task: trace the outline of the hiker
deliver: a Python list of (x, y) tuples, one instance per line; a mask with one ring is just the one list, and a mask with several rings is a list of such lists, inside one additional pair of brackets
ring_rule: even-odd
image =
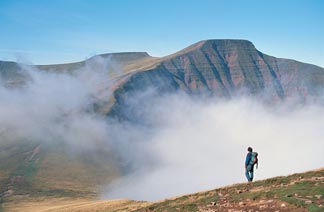
[(253, 181), (254, 171), (254, 166), (256, 163), (258, 167), (258, 158), (257, 160), (258, 153), (252, 151), (254, 150), (250, 147), (248, 147), (248, 151), (245, 162), (245, 174), (248, 181), (248, 182), (252, 182)]

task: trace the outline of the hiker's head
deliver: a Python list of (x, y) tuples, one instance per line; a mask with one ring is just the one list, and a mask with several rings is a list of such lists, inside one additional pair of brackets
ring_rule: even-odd
[(248, 150), (250, 152), (254, 151), (253, 150), (252, 147), (248, 147), (247, 151)]

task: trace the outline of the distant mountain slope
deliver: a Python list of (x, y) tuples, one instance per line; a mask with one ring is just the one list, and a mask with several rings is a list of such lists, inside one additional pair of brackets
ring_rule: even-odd
[(121, 174), (113, 153), (107, 151), (99, 148), (92, 151), (88, 151), (86, 156), (81, 152), (73, 152), (61, 142), (51, 144), (41, 143), (27, 140), (7, 143), (0, 142), (0, 160), (2, 161), (0, 165), (0, 196), (21, 195), (35, 193), (50, 194), (52, 191), (65, 193), (84, 194), (90, 195), (97, 194), (100, 190), (99, 185), (105, 185), (118, 178)]
[(99, 55), (94, 56), (86, 60), (78, 62), (72, 63), (63, 64), (43, 65), (31, 65), (6, 61), (0, 61), (0, 79), (4, 82), (2, 83), (12, 84), (26, 77), (24, 69), (32, 68), (33, 69), (37, 69), (45, 71), (60, 72), (73, 73), (76, 71), (81, 70), (85, 68), (92, 69), (105, 69), (110, 70), (110, 72), (118, 74), (117, 76), (106, 76), (109, 77), (117, 77), (120, 75), (126, 74), (135, 70), (145, 67), (146, 64), (152, 64), (158, 58), (152, 57), (145, 52), (123, 52), (121, 53), (111, 53)]
[[(223, 40), (209, 40), (201, 41), (171, 55), (160, 58), (154, 58), (143, 52), (114, 53), (95, 56), (87, 60), (75, 63), (51, 65), (41, 65), (36, 67), (42, 70), (73, 72), (88, 66), (89, 70), (101, 68), (112, 70), (111, 79), (116, 82), (112, 88), (114, 96), (104, 110), (108, 114), (123, 119), (130, 119), (129, 114), (134, 113), (127, 102), (130, 96), (147, 89), (152, 88), (160, 94), (173, 92), (180, 90), (193, 95), (210, 95), (222, 98), (227, 98), (239, 95), (253, 95), (262, 96), (269, 100), (280, 100), (292, 98), (302, 102), (315, 100), (321, 97), (324, 85), (324, 68), (288, 59), (282, 59), (267, 55), (257, 50), (251, 42), (246, 40), (237, 40), (225, 39)], [(6, 83), (14, 85), (24, 77), (20, 65), (12, 62), (0, 62), (0, 76)], [(147, 99), (152, 98), (148, 95)]]
[(161, 63), (161, 67), (167, 69), (176, 77), (178, 84), (193, 92), (200, 90), (207, 90), (214, 94), (224, 96), (230, 95), (243, 88), (253, 95), (267, 90), (272, 95), (282, 98), (296, 94), (304, 96), (308, 94), (315, 95), (314, 90), (314, 86), (323, 86), (324, 74), (323, 76), (324, 69), (313, 65), (302, 63), (292, 60), (276, 58), (271, 56), (266, 55), (256, 49), (254, 45), (249, 41), (243, 40), (205, 40), (197, 43), (167, 58)]
[(155, 60), (157, 58), (151, 57), (147, 52), (122, 52), (120, 53), (112, 53), (97, 55), (90, 58), (84, 61), (73, 63), (64, 64), (46, 65), (38, 65), (37, 67), (42, 70), (67, 71), (73, 71), (82, 68), (88, 64), (95, 63), (93, 64), (100, 63), (105, 63), (107, 69), (120, 69), (115, 71), (123, 72), (132, 71), (132, 70), (142, 68), (143, 64), (149, 63)]
[[(287, 59), (281, 59), (266, 55), (257, 50), (251, 42), (244, 40), (208, 40), (199, 42), (172, 55), (161, 58), (148, 69), (143, 69), (130, 75), (125, 76), (125, 80), (119, 86), (114, 93), (114, 96), (116, 101), (110, 113), (123, 119), (132, 119), (131, 114), (136, 114), (135, 107), (129, 105), (128, 100), (137, 93), (153, 87), (159, 94), (170, 93), (181, 90), (193, 95), (209, 95), (222, 98), (227, 98), (239, 95), (248, 95), (261, 96), (268, 100), (281, 100), (289, 98), (294, 98), (298, 101), (311, 101), (320, 97), (324, 86), (324, 69), (317, 66)], [(145, 100), (141, 98), (141, 102), (145, 102), (153, 96), (148, 96)]]

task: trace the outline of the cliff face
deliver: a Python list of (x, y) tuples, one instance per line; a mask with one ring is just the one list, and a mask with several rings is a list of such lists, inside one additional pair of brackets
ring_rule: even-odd
[[(289, 98), (295, 98), (299, 101), (306, 101), (318, 98), (324, 85), (324, 68), (287, 59), (281, 59), (266, 55), (257, 50), (251, 42), (243, 40), (209, 40), (196, 43), (172, 55), (160, 59), (152, 68), (140, 71), (128, 76), (114, 93), (116, 101), (110, 113), (123, 118), (132, 114), (136, 114), (136, 108), (128, 102), (129, 98), (134, 96), (138, 92), (153, 88), (160, 94), (181, 90), (193, 95), (209, 95), (221, 98), (228, 98), (239, 95), (246, 95), (261, 96), (268, 100), (275, 101), (279, 101)], [(143, 96), (140, 102), (146, 102)], [(149, 100), (153, 95), (146, 95)]]
[(211, 40), (198, 43), (194, 49), (164, 61), (161, 65), (174, 74), (178, 80), (177, 82), (192, 92), (203, 91), (207, 91), (218, 96), (229, 96), (239, 89), (244, 88), (253, 94), (263, 91), (266, 87), (270, 87), (274, 86), (276, 95), (282, 98), (284, 94), (279, 78), (280, 77), (278, 71), (264, 60), (262, 54), (256, 50), (251, 42), (239, 40)]

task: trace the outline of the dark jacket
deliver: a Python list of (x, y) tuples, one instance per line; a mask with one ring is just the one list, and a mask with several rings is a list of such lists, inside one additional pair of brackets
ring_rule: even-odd
[(249, 152), (246, 157), (245, 166), (246, 168), (248, 166), (251, 159), (251, 157), (252, 153), (250, 152)]

